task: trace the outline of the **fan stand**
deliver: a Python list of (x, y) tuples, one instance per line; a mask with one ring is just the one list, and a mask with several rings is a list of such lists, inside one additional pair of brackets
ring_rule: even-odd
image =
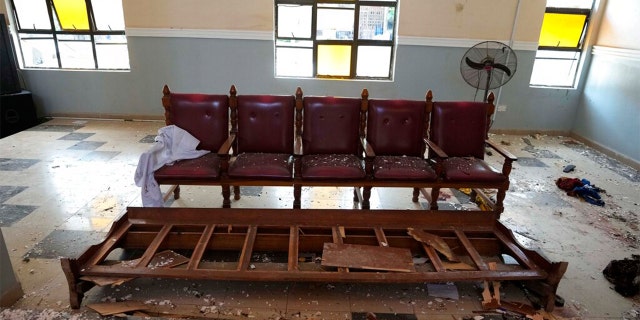
[(487, 73), (487, 78), (485, 88), (484, 97), (483, 102), (487, 103), (489, 89), (491, 81), (491, 68), (489, 67), (485, 67), (485, 69)]

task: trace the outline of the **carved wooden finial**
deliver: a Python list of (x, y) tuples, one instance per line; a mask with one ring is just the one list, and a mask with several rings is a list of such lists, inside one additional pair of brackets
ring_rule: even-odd
[(368, 99), (369, 95), (369, 93), (367, 89), (365, 87), (362, 91), (361, 96), (364, 99)]
[(301, 98), (303, 94), (303, 92), (301, 88), (302, 87), (297, 87), (296, 91), (295, 92), (296, 98)]
[(494, 98), (494, 93), (492, 92), (490, 92), (488, 97), (487, 100), (488, 103), (493, 104), (495, 97)]
[(170, 94), (170, 90), (168, 86), (168, 85), (165, 84), (162, 91), (164, 95), (168, 95)]
[(429, 89), (427, 92), (426, 97), (427, 102), (431, 102), (433, 99), (433, 95), (432, 90)]
[(237, 91), (235, 85), (231, 85), (230, 91), (229, 91), (231, 96), (233, 96), (237, 95)]

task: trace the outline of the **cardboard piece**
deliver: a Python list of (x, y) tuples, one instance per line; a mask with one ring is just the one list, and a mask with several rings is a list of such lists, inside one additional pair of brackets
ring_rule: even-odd
[(440, 237), (436, 235), (412, 228), (407, 228), (407, 233), (411, 236), (416, 240), (426, 244), (432, 247), (439, 252), (445, 256), (449, 261), (454, 262), (458, 262), (460, 261), (453, 252), (445, 241)]

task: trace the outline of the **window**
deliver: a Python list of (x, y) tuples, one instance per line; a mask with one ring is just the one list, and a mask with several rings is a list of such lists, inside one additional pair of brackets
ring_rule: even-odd
[(16, 30), (22, 55), (22, 66), (31, 68), (105, 69), (129, 69), (129, 62), (124, 24), (124, 20), (121, 0), (11, 0)]
[(583, 50), (585, 37), (588, 26), (593, 0), (548, 0), (539, 40), (539, 46), (536, 55), (530, 84), (536, 86), (565, 87), (575, 87)]
[(287, 77), (353, 79), (392, 79), (392, 74), (394, 57), (397, 4), (397, 0), (372, 0), (366, 1), (352, 0), (275, 0), (275, 76)]

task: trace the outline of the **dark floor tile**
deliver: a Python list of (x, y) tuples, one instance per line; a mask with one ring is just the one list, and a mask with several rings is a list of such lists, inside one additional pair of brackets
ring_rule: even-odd
[(72, 146), (66, 149), (73, 150), (94, 150), (105, 144), (107, 142), (91, 141), (81, 141)]
[(81, 141), (86, 139), (94, 135), (96, 133), (82, 133), (72, 132), (58, 139), (59, 140), (64, 140)]
[(263, 187), (259, 186), (254, 186), (244, 187), (244, 186), (240, 188), (240, 192), (241, 196), (255, 196), (257, 197), (261, 195)]
[(55, 125), (42, 124), (38, 125), (27, 130), (29, 131), (37, 131), (58, 132), (72, 132), (79, 129), (83, 127), (82, 125)]
[(121, 153), (118, 151), (93, 151), (84, 156), (79, 160), (83, 161), (108, 161)]
[(0, 203), (3, 203), (12, 197), (27, 189), (27, 187), (21, 186), (0, 186)]
[(19, 171), (24, 170), (39, 162), (41, 160), (33, 159), (18, 159), (0, 158), (0, 171)]
[[(375, 313), (375, 319), (380, 320), (417, 320), (417, 317), (413, 314), (386, 313)], [(367, 320), (367, 313), (365, 313), (353, 312), (351, 318), (353, 320)]]
[(518, 160), (515, 162), (516, 166), (533, 167), (548, 167), (545, 163), (536, 158), (522, 157), (518, 157)]
[(101, 232), (70, 230), (54, 230), (31, 250), (25, 254), (24, 258), (35, 258), (56, 259), (60, 257), (67, 257), (76, 258), (90, 246), (98, 243), (102, 241), (106, 234)]
[(148, 135), (137, 142), (141, 143), (154, 143), (155, 141), (156, 135)]
[(9, 227), (16, 222), (20, 220), (28, 215), (38, 208), (37, 206), (14, 205), (4, 204), (0, 204), (0, 227)]

